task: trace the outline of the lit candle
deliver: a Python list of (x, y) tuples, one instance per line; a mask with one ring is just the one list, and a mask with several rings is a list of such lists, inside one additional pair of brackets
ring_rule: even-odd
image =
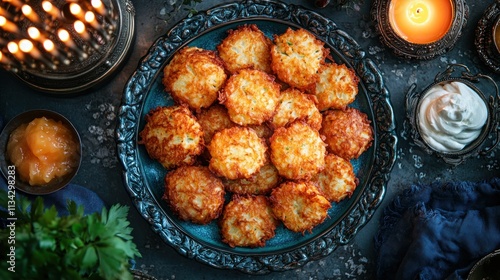
[(45, 39), (43, 43), (43, 46), (46, 51), (55, 57), (64, 64), (67, 65), (71, 64), (70, 63), (70, 61), (61, 54), (59, 52), (55, 47), (54, 43), (49, 39)]
[(17, 43), (15, 42), (10, 42), (7, 44), (7, 48), (12, 55), (20, 62), (24, 60), (24, 55), (19, 51), (19, 47)]
[(500, 19), (498, 20), (497, 20), (495, 25), (493, 29), (493, 35), (494, 43), (498, 52), (500, 52)]
[[(22, 39), (19, 43), (19, 48), (21, 51), (30, 55), (35, 59), (35, 62), (38, 62), (41, 67), (43, 68), (48, 67), (54, 69), (56, 68), (54, 64), (46, 59), (46, 58), (42, 56), (41, 52), (36, 48), (30, 40), (26, 39)], [(37, 64), (33, 63), (32, 67), (35, 68)]]
[(104, 6), (104, 5), (101, 0), (91, 0), (91, 6), (100, 14), (104, 16), (106, 15), (106, 10)]
[(61, 14), (60, 10), (51, 3), (52, 2), (47, 1), (43, 1), (42, 4), (42, 9), (49, 14), (54, 18), (57, 19), (61, 18)]
[(34, 23), (38, 23), (39, 21), (39, 17), (33, 10), (29, 5), (26, 4), (22, 6), (21, 10), (24, 15), (32, 22)]
[(15, 24), (8, 20), (3, 16), (0, 16), (0, 27), (7, 32), (14, 33), (19, 33), (19, 29)]
[(427, 44), (435, 42), (444, 37), (450, 28), (454, 17), (454, 9), (452, 0), (391, 0), (389, 10), (389, 20), (394, 31), (403, 39), (411, 43), (420, 44)]
[(42, 35), (38, 28), (32, 26), (27, 29), (27, 31), (28, 35), (31, 39), (42, 42), (46, 39), (46, 36)]
[(8, 65), (12, 65), (13, 64), (11, 60), (7, 57), (4, 55), (2, 51), (0, 51), (0, 64)]
[(75, 3), (71, 3), (69, 6), (69, 10), (71, 14), (75, 16), (77, 19), (84, 20), (84, 13), (80, 5), (79, 5)]
[(86, 22), (90, 24), (94, 29), (98, 30), (100, 27), (99, 23), (97, 21), (94, 13), (90, 11), (87, 11), (85, 14), (84, 18)]
[(78, 20), (74, 22), (74, 28), (77, 33), (80, 34), (83, 39), (88, 41), (90, 39), (90, 35), (89, 34), (86, 30), (85, 24), (82, 21)]
[(24, 5), (21, 1), (17, 0), (2, 0), (19, 8), (20, 8)]
[(88, 57), (88, 55), (77, 47), (73, 40), (70, 36), (69, 32), (66, 30), (61, 28), (61, 29), (58, 30), (58, 36), (61, 41), (67, 46), (72, 49), (79, 54), (80, 61)]
[(30, 40), (26, 39), (23, 39), (19, 41), (19, 48), (22, 52), (30, 54), (33, 58), (37, 59), (41, 59), (41, 54), (39, 50), (35, 48), (33, 44)]

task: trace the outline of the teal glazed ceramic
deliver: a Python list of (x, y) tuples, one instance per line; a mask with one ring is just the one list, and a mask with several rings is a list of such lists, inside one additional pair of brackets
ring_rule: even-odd
[[(240, 270), (247, 273), (256, 274), (292, 269), (330, 254), (340, 245), (347, 244), (370, 218), (384, 197), (386, 185), (395, 159), (396, 147), (395, 125), (388, 92), (377, 66), (365, 54), (347, 33), (339, 29), (333, 21), (301, 7), (274, 1), (245, 1), (237, 3), (222, 5), (183, 20), (168, 33), (155, 42), (127, 83), (119, 114), (117, 133), (119, 156), (124, 168), (125, 185), (139, 211), (157, 233), (171, 246), (183, 255), (214, 267)], [(324, 41), (336, 63), (343, 63), (354, 69), (360, 78), (359, 93), (352, 106), (367, 114), (373, 125), (375, 139), (371, 148), (358, 159), (352, 161), (359, 184), (352, 196), (340, 203), (333, 203), (325, 222), (314, 228), (311, 233), (294, 233), (281, 226), (276, 231), (276, 236), (267, 242), (264, 248), (232, 248), (222, 242), (216, 220), (208, 225), (197, 225), (179, 220), (174, 216), (167, 203), (161, 199), (164, 191), (164, 178), (168, 171), (149, 157), (143, 146), (138, 144), (138, 132), (142, 130), (146, 114), (152, 109), (161, 106), (170, 106), (174, 104), (172, 98), (164, 91), (162, 83), (163, 69), (176, 51), (187, 45), (213, 50), (226, 35), (227, 31), (244, 24), (255, 24), (269, 37), (282, 33), (288, 28), (305, 28)]]

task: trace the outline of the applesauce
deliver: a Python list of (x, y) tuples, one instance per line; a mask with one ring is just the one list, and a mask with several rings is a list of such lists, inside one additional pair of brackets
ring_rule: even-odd
[(62, 177), (74, 170), (78, 165), (80, 148), (79, 143), (70, 129), (66, 127), (63, 123), (44, 117), (39, 117), (28, 123), (20, 125), (10, 135), (7, 145), (7, 157), (16, 167), (17, 173), (22, 180), (28, 183), (32, 186), (42, 186), (47, 184), (52, 181)]

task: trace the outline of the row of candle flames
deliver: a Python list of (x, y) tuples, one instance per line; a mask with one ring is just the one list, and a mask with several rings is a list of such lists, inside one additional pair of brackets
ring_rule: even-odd
[(100, 0), (33, 0), (27, 3), (23, 0), (0, 0), (2, 4), (0, 8), (0, 66), (11, 72), (26, 71), (43, 72), (61, 70), (75, 65), (84, 61), (94, 54), (99, 54), (112, 39), (117, 26), (118, 17), (111, 2), (105, 3)]

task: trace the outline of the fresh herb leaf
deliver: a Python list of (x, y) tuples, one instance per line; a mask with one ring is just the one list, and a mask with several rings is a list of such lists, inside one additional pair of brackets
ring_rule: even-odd
[[(105, 208), (100, 212), (84, 216), (84, 208), (73, 201), (68, 201), (67, 206), (69, 214), (65, 216), (59, 216), (55, 207), (45, 208), (41, 197), (36, 198), (32, 203), (25, 197), (18, 196), (16, 203), (17, 211), (15, 250), (16, 258), (16, 273), (7, 275), (10, 279), (14, 274), (17, 279), (132, 279), (129, 267), (129, 260), (141, 256), (132, 239), (130, 223), (127, 219), (129, 207), (116, 204), (111, 206), (109, 210)], [(10, 232), (10, 228), (0, 229), (0, 247), (3, 252), (10, 250), (8, 239)], [(7, 260), (8, 256), (4, 253), (0, 258), (0, 279), (8, 279), (3, 277), (9, 266)], [(6, 192), (0, 190), (0, 206), (4, 207), (5, 203)]]

